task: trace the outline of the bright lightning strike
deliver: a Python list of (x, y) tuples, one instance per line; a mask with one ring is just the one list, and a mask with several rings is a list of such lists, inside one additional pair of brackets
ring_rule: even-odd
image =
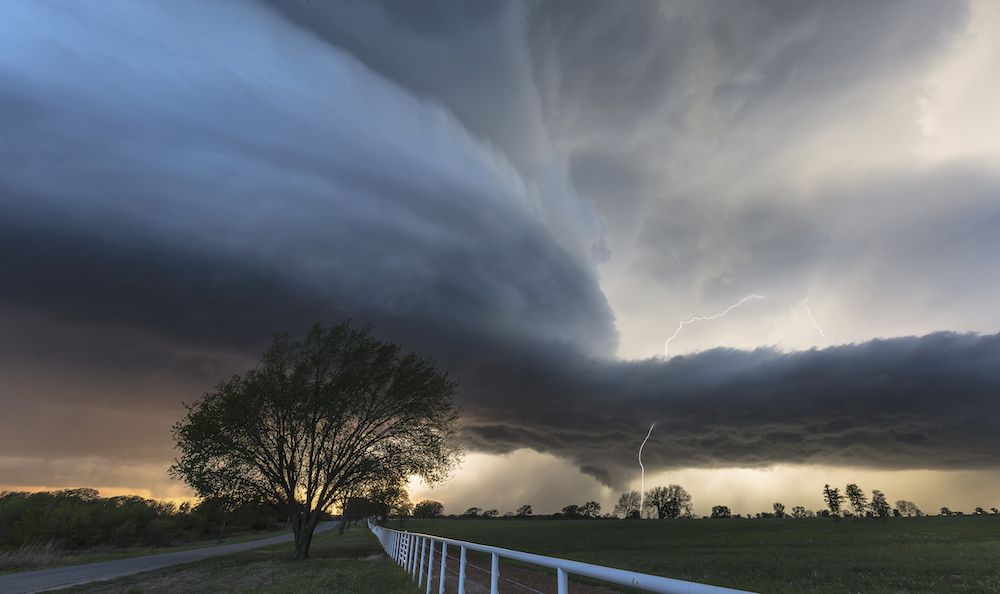
[(680, 322), (673, 335), (668, 338), (665, 343), (664, 357), (669, 359), (669, 345), (679, 334), (684, 327), (698, 321), (708, 321), (717, 319), (725, 316), (742, 305), (749, 300), (758, 299), (764, 299), (759, 295), (752, 294), (742, 298), (736, 303), (730, 306), (724, 311), (720, 313), (708, 316), (697, 316), (693, 317), (688, 320)]
[(815, 318), (814, 318), (808, 305), (808, 297), (806, 297), (803, 303), (806, 312), (809, 319), (814, 327), (827, 343), (829, 344), (829, 339), (822, 328), (818, 324)]
[(655, 421), (650, 427), (647, 435), (640, 445), (638, 452), (638, 462), (640, 466), (641, 472), (640, 504), (639, 514), (641, 518), (643, 508), (644, 498), (644, 468), (641, 457), (643, 448), (648, 440), (655, 425)]

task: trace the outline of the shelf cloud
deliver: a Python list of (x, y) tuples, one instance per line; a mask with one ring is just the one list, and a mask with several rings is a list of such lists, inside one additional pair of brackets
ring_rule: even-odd
[[(460, 383), (464, 441), (474, 452), (503, 453), (528, 448), (567, 460), (608, 486), (623, 487), (635, 471), (634, 451), (650, 422), (658, 424), (644, 456), (655, 469), (800, 464), (902, 469), (993, 469), (1000, 465), (1000, 316), (997, 312), (1000, 207), (997, 134), (1000, 111), (987, 101), (974, 119), (933, 81), (960, 81), (970, 97), (994, 97), (1000, 66), (981, 31), (1000, 31), (1000, 20), (974, 2), (795, 3), (634, 2), (426, 2), (418, 11), (408, 2), (128, 2), (85, 0), (66, 5), (15, 0), (0, 7), (0, 369), (0, 468), (23, 484), (44, 484), (44, 469), (85, 458), (88, 474), (66, 480), (100, 480), (100, 464), (167, 464), (173, 455), (168, 430), (181, 407), (225, 376), (248, 369), (276, 331), (300, 334), (313, 322), (350, 318), (439, 361)], [(731, 320), (685, 333), (682, 357), (654, 358), (677, 322), (751, 293), (766, 297)], [(799, 305), (806, 296), (834, 343), (822, 349)]]

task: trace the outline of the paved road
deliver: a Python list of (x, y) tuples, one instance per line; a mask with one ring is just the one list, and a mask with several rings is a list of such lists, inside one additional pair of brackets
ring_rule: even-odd
[[(292, 541), (290, 533), (277, 536), (234, 544), (211, 546), (188, 550), (150, 555), (110, 561), (74, 565), (0, 575), (0, 594), (18, 594), (56, 589), (95, 581), (106, 580), (127, 575), (200, 560), (212, 557), (249, 550), (273, 544)], [(337, 522), (326, 522), (316, 527), (316, 534), (335, 528)]]

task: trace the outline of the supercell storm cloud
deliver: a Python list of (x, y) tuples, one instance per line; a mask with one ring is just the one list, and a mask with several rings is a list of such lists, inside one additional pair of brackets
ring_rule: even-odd
[[(798, 463), (895, 469), (993, 469), (1000, 466), (1000, 231), (998, 107), (991, 102), (1000, 70), (995, 34), (1000, 18), (988, 3), (888, 2), (879, 3), (559, 2), (252, 2), (12, 1), (0, 7), (0, 151), (0, 469), (24, 485), (43, 484), (42, 460), (169, 463), (169, 428), (181, 400), (191, 401), (221, 378), (250, 367), (275, 330), (300, 333), (313, 322), (351, 318), (434, 358), (459, 381), (465, 442), (474, 451), (500, 453), (529, 448), (568, 460), (607, 485), (622, 486), (634, 475), (637, 439), (656, 420), (658, 446), (643, 453), (654, 468), (762, 467)], [(764, 296), (724, 322), (686, 329), (670, 362), (657, 356), (679, 320), (716, 311), (752, 292)], [(957, 81), (981, 110), (960, 109), (944, 83)], [(833, 343), (827, 349), (800, 307), (805, 298)]]

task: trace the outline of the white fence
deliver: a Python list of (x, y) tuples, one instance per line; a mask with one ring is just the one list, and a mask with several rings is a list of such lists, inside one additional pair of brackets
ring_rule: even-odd
[[(568, 579), (569, 574), (578, 575), (645, 591), (669, 594), (747, 594), (743, 591), (667, 578), (485, 545), (425, 534), (388, 529), (369, 522), (369, 527), (379, 540), (387, 554), (417, 581), (419, 587), (426, 584), (425, 593), (432, 594), (432, 584), (436, 578), (438, 594), (444, 594), (449, 546), (459, 550), (458, 589), (459, 594), (465, 594), (467, 563), (467, 550), (491, 554), (490, 585), (490, 594), (498, 594), (500, 578), (499, 562), (501, 558), (513, 560), (555, 570), (558, 594), (569, 594)], [(439, 556), (437, 573), (435, 575), (435, 554)]]

